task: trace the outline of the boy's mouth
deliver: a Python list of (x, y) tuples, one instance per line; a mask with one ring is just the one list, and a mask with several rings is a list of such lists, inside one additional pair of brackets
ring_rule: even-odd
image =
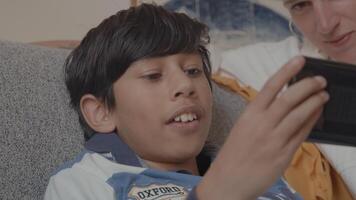
[(179, 122), (177, 123), (181, 122), (184, 123), (193, 121), (198, 119), (196, 114), (194, 113), (185, 113), (181, 114), (173, 119), (173, 122)]
[(199, 118), (197, 114), (192, 112), (185, 112), (187, 113), (183, 113), (179, 114), (170, 120), (168, 124), (167, 125), (174, 129), (179, 130), (179, 132), (191, 133), (197, 131), (200, 126), (200, 122)]
[(186, 106), (179, 109), (175, 112), (174, 113), (166, 123), (168, 124), (175, 123), (187, 123), (195, 121), (199, 121), (202, 115), (202, 111), (198, 108), (195, 106)]

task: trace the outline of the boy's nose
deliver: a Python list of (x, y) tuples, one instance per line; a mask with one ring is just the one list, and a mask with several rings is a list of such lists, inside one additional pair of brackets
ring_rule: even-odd
[(314, 3), (314, 15), (316, 19), (315, 24), (317, 28), (317, 31), (322, 34), (331, 34), (338, 26), (340, 22), (340, 18), (339, 17), (328, 0), (316, 0)]
[(183, 90), (185, 91), (181, 90), (183, 91), (178, 91), (174, 94), (174, 98), (178, 98), (179, 96), (190, 97), (188, 96), (193, 96), (195, 92), (192, 90)]
[(170, 82), (171, 88), (171, 92), (170, 97), (171, 95), (172, 100), (174, 100), (181, 97), (190, 97), (195, 95), (195, 89), (193, 84), (193, 80), (190, 78), (183, 72), (183, 73), (176, 77), (171, 79), (171, 84)]

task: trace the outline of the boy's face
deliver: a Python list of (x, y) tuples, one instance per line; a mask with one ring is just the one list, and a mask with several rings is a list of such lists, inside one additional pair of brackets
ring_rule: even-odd
[(336, 60), (356, 64), (356, 59), (355, 55), (356, 47), (356, 0), (337, 0), (333, 1), (315, 0), (286, 0), (285, 3), (291, 14), (293, 21), (306, 38), (310, 40), (315, 46), (319, 48), (322, 52)]
[(115, 107), (112, 111), (118, 133), (123, 140), (142, 158), (149, 161), (165, 163), (181, 163), (194, 158), (201, 150), (207, 137), (211, 121), (212, 109), (212, 94), (206, 77), (203, 71), (203, 65), (200, 54), (176, 54), (162, 57), (142, 59), (132, 63), (128, 69), (114, 84)]

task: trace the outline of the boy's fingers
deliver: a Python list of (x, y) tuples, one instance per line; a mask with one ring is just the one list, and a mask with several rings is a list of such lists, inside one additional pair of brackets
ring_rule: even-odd
[[(281, 122), (276, 128), (277, 134), (278, 132), (281, 140), (282, 141), (286, 141), (286, 144), (288, 144), (287, 140), (288, 141), (296, 135), (308, 122), (315, 114), (318, 110), (322, 109), (323, 105), (327, 102), (329, 98), (328, 94), (324, 91), (322, 91), (318, 93), (314, 95), (313, 95), (306, 100), (291, 111)], [(309, 133), (305, 133), (303, 134), (307, 134)]]
[(326, 87), (326, 81), (323, 77), (319, 76), (309, 77), (302, 80), (292, 85), (286, 90), (280, 94), (270, 106), (269, 110), (272, 116), (276, 123), (279, 123), (292, 109), (300, 104), (309, 97), (314, 94), (319, 92)]
[(273, 75), (266, 83), (258, 94), (256, 98), (252, 103), (256, 105), (258, 107), (263, 109), (268, 107), (278, 94), (281, 90), (292, 78), (295, 75), (301, 70), (305, 62), (305, 60), (302, 56), (298, 56), (292, 59)]
[(289, 143), (287, 145), (288, 151), (295, 152), (295, 150), (299, 147), (302, 142), (306, 140), (315, 124), (317, 122), (321, 115), (323, 111), (323, 108), (322, 108), (318, 110), (310, 117), (312, 118), (308, 119), (305, 125), (291, 138)]
[(301, 129), (294, 134), (294, 138), (293, 136), (282, 146), (282, 150), (284, 153), (280, 156), (282, 156), (281, 159), (284, 160), (288, 161), (290, 162), (293, 156), (302, 143), (304, 142), (310, 133), (314, 125), (319, 118), (321, 113), (323, 109), (322, 108), (318, 110), (317, 110), (315, 114), (311, 117)]

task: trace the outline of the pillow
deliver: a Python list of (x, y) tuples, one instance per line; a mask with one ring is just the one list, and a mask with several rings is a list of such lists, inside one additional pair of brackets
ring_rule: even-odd
[(241, 114), (247, 103), (247, 102), (242, 96), (238, 95), (232, 91), (217, 83), (213, 81), (213, 102), (214, 100), (213, 109), (212, 124), (210, 130), (208, 140), (208, 147), (215, 153), (222, 145), (238, 117)]
[(69, 102), (62, 76), (63, 62), (70, 51), (46, 48), (11, 42), (0, 41), (0, 113), (1, 118), (0, 123), (1, 132), (0, 137), (0, 149), (1, 153), (0, 160), (1, 165), (0, 170), (0, 199), (41, 199), (51, 172), (64, 161), (70, 159), (80, 151), (83, 139), (76, 115), (73, 110), (69, 108)]

